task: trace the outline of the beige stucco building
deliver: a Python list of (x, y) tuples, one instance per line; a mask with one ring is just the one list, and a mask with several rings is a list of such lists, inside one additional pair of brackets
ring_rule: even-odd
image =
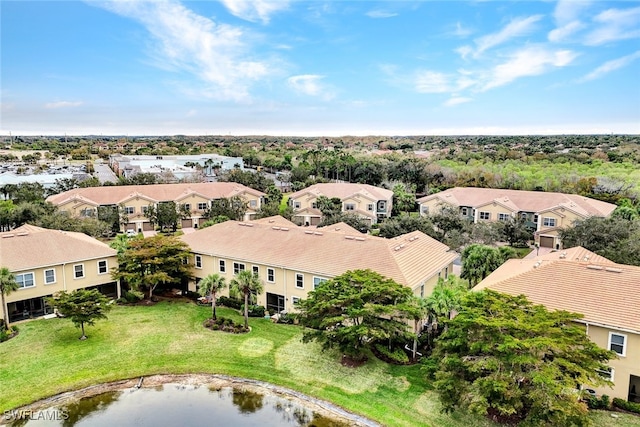
[(533, 303), (541, 304), (552, 310), (564, 310), (581, 314), (585, 317), (575, 320), (584, 327), (591, 340), (603, 348), (613, 350), (618, 357), (609, 361), (610, 371), (599, 373), (614, 382), (613, 388), (604, 387), (594, 390), (600, 395), (606, 395), (640, 403), (640, 267), (616, 264), (581, 247), (554, 252), (533, 259), (509, 260), (476, 286), (474, 290), (489, 289), (513, 295), (525, 294)]
[(98, 207), (103, 206), (118, 206), (124, 209), (128, 220), (125, 229), (139, 231), (154, 230), (153, 226), (145, 214), (149, 205), (157, 206), (161, 202), (175, 202), (177, 206), (184, 206), (191, 214), (190, 218), (182, 219), (181, 225), (183, 228), (198, 227), (205, 219), (205, 215), (213, 200), (238, 196), (246, 203), (245, 220), (253, 218), (261, 206), (265, 194), (240, 184), (231, 182), (212, 182), (205, 183), (164, 184), (142, 185), (89, 187), (70, 190), (56, 195), (50, 196), (47, 200), (75, 217), (96, 216)]
[(391, 215), (393, 203), (393, 191), (365, 184), (349, 183), (319, 183), (293, 193), (289, 197), (289, 205), (293, 208), (294, 214), (293, 218), (294, 222), (300, 225), (318, 225), (322, 219), (322, 214), (317, 206), (317, 198), (321, 196), (340, 199), (342, 203), (342, 212), (356, 214), (371, 224), (377, 223), (379, 219), (386, 218)]
[(0, 312), (8, 312), (10, 322), (51, 314), (54, 310), (46, 304), (43, 298), (59, 291), (71, 291), (82, 288), (96, 288), (108, 296), (119, 297), (119, 286), (111, 277), (111, 269), (118, 266), (116, 252), (107, 245), (82, 233), (46, 229), (29, 225), (24, 225), (11, 231), (0, 233), (0, 265), (9, 269), (14, 275), (19, 286), (18, 290), (6, 296), (6, 307), (0, 307)]
[[(445, 245), (418, 231), (406, 234), (393, 239), (386, 239), (362, 234), (344, 224), (336, 224), (322, 228), (310, 228), (300, 227), (280, 217), (271, 217), (252, 222), (227, 221), (180, 237), (192, 248), (195, 277), (199, 280), (210, 274), (220, 274), (229, 281), (241, 270), (254, 271), (265, 283), (265, 290), (258, 298), (258, 303), (267, 307), (272, 313), (293, 309), (293, 304), (303, 298), (321, 282), (351, 270), (370, 269), (411, 288), (416, 295), (428, 296), (437, 283), (439, 277), (445, 278), (452, 273), (453, 261), (458, 256)], [(197, 284), (191, 283), (190, 289), (195, 290)]]
[(574, 221), (587, 218), (592, 216), (607, 217), (615, 210), (616, 205), (574, 194), (514, 190), (466, 187), (456, 187), (444, 191), (423, 197), (418, 200), (421, 215), (437, 212), (443, 204), (455, 207), (459, 210), (461, 216), (475, 223), (486, 221), (497, 221), (517, 218), (526, 222), (528, 226), (535, 230), (534, 237), (536, 243), (543, 247), (560, 248), (562, 244), (558, 236), (561, 229), (572, 225)]

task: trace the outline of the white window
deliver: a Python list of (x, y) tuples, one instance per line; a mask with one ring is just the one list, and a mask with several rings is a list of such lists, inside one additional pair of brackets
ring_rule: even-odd
[(327, 281), (328, 279), (320, 277), (313, 277), (313, 289), (315, 289), (321, 284)]
[(601, 370), (596, 370), (599, 376), (606, 380), (608, 380), (612, 382), (614, 381), (614, 369), (610, 367), (605, 368), (607, 369)]
[(299, 303), (300, 299), (300, 297), (292, 296), (292, 303), (294, 306)]
[(19, 287), (20, 288), (27, 288), (34, 287), (35, 285), (34, 274), (35, 273), (31, 272), (30, 273), (16, 274), (15, 276), (15, 280)]
[(299, 209), (301, 206), (300, 202), (295, 201), (293, 204), (293, 206), (295, 209)]
[(490, 212), (482, 211), (480, 211), (479, 214), (479, 219), (484, 220), (490, 220), (491, 215)]
[(420, 297), (423, 298), (424, 296), (425, 285), (423, 283), (420, 287)]
[(76, 264), (78, 265), (74, 265), (74, 278), (83, 278), (84, 276), (84, 265), (82, 264)]
[(296, 273), (296, 288), (304, 288), (304, 275), (300, 273)]
[(345, 211), (351, 211), (355, 210), (355, 204), (351, 203), (345, 203)]
[(462, 207), (461, 210), (461, 214), (464, 216), (468, 216), (468, 208), (466, 207)]
[(185, 203), (184, 205), (183, 203), (183, 209), (187, 211), (190, 211), (191, 209), (191, 205), (189, 203)]
[(367, 206), (367, 210), (369, 211), (373, 211), (374, 209), (374, 205), (372, 204), (368, 204)]
[(275, 282), (275, 270), (272, 268), (268, 268), (267, 271), (267, 281), (272, 283)]
[(206, 202), (202, 202), (198, 203), (198, 210), (206, 210), (208, 206)]
[(108, 273), (108, 269), (107, 260), (101, 260), (97, 262), (98, 268), (98, 274), (104, 274)]
[(47, 284), (52, 284), (56, 282), (55, 269), (48, 269), (44, 271), (44, 283)]
[(543, 217), (543, 226), (549, 227), (553, 227), (556, 226), (556, 220), (555, 218), (547, 217)]
[(539, 216), (536, 214), (534, 214), (533, 218), (533, 222), (537, 224), (538, 224)]
[(226, 264), (225, 260), (220, 259), (219, 262), (219, 272), (224, 273), (226, 272)]
[(317, 204), (316, 202), (312, 202), (311, 206), (313, 209), (317, 209)]
[(257, 201), (255, 200), (250, 200), (249, 205), (250, 207), (255, 208), (257, 205)]
[(85, 217), (91, 217), (95, 216), (95, 209), (89, 208), (85, 208), (80, 211), (80, 216)]
[(428, 214), (429, 212), (429, 206), (423, 205), (421, 207), (421, 212), (424, 214)]
[(254, 266), (256, 265), (252, 266), (252, 271), (255, 276), (259, 276), (259, 266)]
[(520, 216), (521, 220), (525, 221), (528, 220), (528, 216), (527, 213), (521, 213)]
[(144, 215), (146, 216), (148, 212), (149, 207), (148, 206), (144, 206), (140, 209), (142, 209), (143, 216)]
[(245, 269), (245, 265), (241, 263), (238, 263), (234, 262), (233, 264), (234, 274), (238, 274), (240, 271), (244, 271)]
[(501, 221), (506, 221), (510, 218), (510, 214), (506, 213), (499, 213), (498, 215), (498, 219)]
[(616, 353), (621, 356), (626, 356), (626, 345), (627, 337), (626, 335), (610, 332), (609, 335), (609, 341), (608, 348)]
[(202, 256), (200, 255), (195, 255), (195, 267), (199, 269), (203, 268), (202, 267)]
[(127, 206), (124, 208), (125, 214), (131, 215), (130, 214), (135, 214), (135, 207), (131, 206)]

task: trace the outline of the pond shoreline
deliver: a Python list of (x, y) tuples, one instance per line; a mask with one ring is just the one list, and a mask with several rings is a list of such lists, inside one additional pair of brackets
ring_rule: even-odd
[(271, 395), (290, 400), (320, 415), (347, 423), (352, 426), (363, 427), (378, 427), (382, 425), (359, 415), (355, 414), (329, 402), (311, 397), (291, 389), (256, 380), (213, 374), (171, 374), (165, 375), (160, 374), (133, 378), (90, 386), (82, 389), (66, 392), (29, 404), (15, 409), (37, 411), (54, 406), (61, 406), (80, 399), (91, 397), (105, 393), (114, 391), (137, 388), (153, 388), (167, 384), (176, 384), (194, 386), (204, 386), (215, 389), (220, 389), (229, 387), (234, 389), (267, 395)]

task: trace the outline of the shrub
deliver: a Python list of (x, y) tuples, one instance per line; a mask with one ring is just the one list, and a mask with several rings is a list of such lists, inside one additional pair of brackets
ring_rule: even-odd
[(610, 407), (610, 397), (607, 395), (603, 395), (599, 398), (593, 395), (588, 395), (584, 399), (590, 409), (601, 409), (608, 410)]
[(145, 295), (141, 292), (136, 290), (129, 290), (125, 292), (123, 296), (124, 300), (128, 303), (135, 303), (143, 299)]
[(240, 300), (223, 296), (220, 296), (217, 300), (218, 303), (223, 306), (236, 309), (240, 309), (244, 303)]
[(618, 408), (631, 412), (637, 413), (640, 414), (640, 403), (637, 403), (629, 402), (625, 400), (618, 398), (614, 398), (613, 401), (613, 405)]
[[(265, 313), (265, 307), (260, 305), (249, 305), (248, 312), (249, 317), (264, 317)], [(244, 304), (241, 304), (240, 310), (243, 314), (244, 310)]]
[(386, 345), (379, 343), (375, 343), (375, 350), (387, 361), (391, 363), (404, 364), (409, 363), (409, 358), (403, 349), (399, 348), (395, 348), (390, 351)]

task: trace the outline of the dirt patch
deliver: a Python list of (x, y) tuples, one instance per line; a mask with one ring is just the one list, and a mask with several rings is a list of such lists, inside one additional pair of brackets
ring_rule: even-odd
[(367, 363), (368, 358), (366, 357), (361, 358), (363, 359), (355, 359), (350, 357), (346, 355), (342, 355), (341, 362), (342, 365), (348, 367), (352, 368), (356, 368), (362, 366)]
[(205, 386), (213, 390), (229, 387), (264, 395), (272, 395), (287, 399), (308, 409), (322, 416), (340, 421), (355, 427), (378, 427), (379, 424), (358, 415), (354, 414), (328, 402), (310, 397), (296, 391), (259, 381), (219, 375), (203, 374), (193, 374), (189, 375), (156, 375), (145, 377), (135, 378), (97, 385), (78, 390), (60, 394), (17, 409), (37, 411), (54, 406), (62, 406), (83, 398), (91, 397), (108, 392), (134, 388), (152, 388), (171, 383), (195, 386)]

